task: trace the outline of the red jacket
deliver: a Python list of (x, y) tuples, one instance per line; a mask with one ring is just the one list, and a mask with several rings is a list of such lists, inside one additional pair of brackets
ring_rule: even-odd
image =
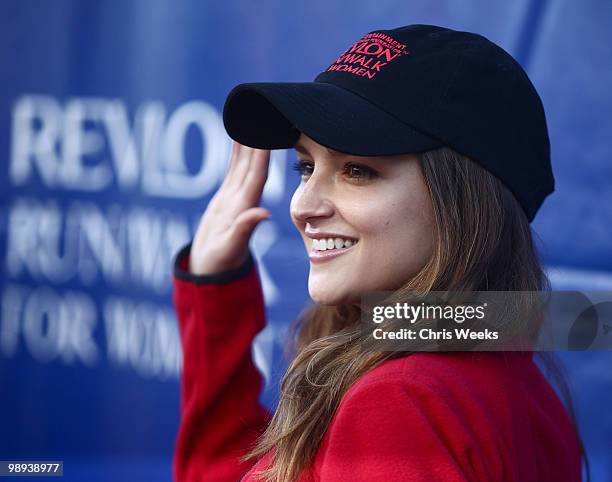
[[(455, 352), (451, 353), (419, 353), (385, 362), (364, 375), (344, 395), (323, 439), (312, 465), (312, 477), (304, 475), (300, 480), (375, 482), (478, 482), (575, 482), (581, 480), (580, 448), (569, 418), (562, 404), (533, 361), (530, 353)], [(244, 475), (243, 482), (254, 482), (253, 471), (269, 462), (269, 452), (254, 465), (237, 461), (255, 442), (271, 415), (258, 401), (263, 380), (251, 357), (252, 340), (265, 324), (265, 307), (258, 273), (252, 256), (238, 269), (211, 276), (193, 276), (188, 273), (189, 244), (176, 256), (174, 280), (174, 301), (179, 321), (184, 357), (181, 385), (181, 417), (174, 462), (174, 477), (177, 482), (236, 482)]]

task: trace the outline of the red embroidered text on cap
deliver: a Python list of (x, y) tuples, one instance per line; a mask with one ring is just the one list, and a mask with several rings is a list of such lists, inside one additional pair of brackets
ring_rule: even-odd
[(366, 35), (356, 42), (339, 57), (326, 71), (342, 71), (370, 79), (374, 78), (378, 72), (382, 71), (388, 64), (402, 55), (409, 54), (406, 45), (381, 32), (373, 32)]

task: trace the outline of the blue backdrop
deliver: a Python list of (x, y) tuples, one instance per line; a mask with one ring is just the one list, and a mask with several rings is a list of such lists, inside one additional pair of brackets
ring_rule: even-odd
[[(207, 2), (199, 0), (99, 2), (18, 0), (0, 4), (0, 308), (0, 459), (64, 459), (66, 481), (169, 481), (178, 417), (180, 346), (171, 300), (170, 267), (173, 254), (192, 237), (200, 214), (222, 179), (231, 145), (219, 117), (226, 94), (236, 83), (252, 81), (310, 81), (351, 43), (368, 31), (414, 23), (430, 23), (481, 33), (507, 49), (522, 63), (542, 96), (548, 118), (558, 190), (546, 202), (533, 225), (555, 289), (612, 290), (612, 91), (612, 2), (501, 0), (290, 2), (280, 0)], [(278, 379), (284, 368), (280, 350), (283, 330), (307, 300), (307, 257), (288, 216), (289, 199), (299, 180), (286, 166), (290, 152), (276, 151), (262, 202), (274, 216), (257, 228), (252, 244), (264, 285), (269, 325), (255, 342), (255, 358), (267, 380), (263, 403), (275, 405)], [(565, 353), (565, 360), (595, 482), (612, 481), (612, 353)]]

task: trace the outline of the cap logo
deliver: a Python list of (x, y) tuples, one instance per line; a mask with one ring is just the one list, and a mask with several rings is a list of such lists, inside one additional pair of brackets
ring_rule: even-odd
[(356, 42), (339, 57), (332, 65), (327, 68), (327, 71), (340, 71), (371, 79), (375, 77), (377, 73), (382, 71), (386, 66), (397, 58), (401, 56), (409, 53), (406, 45), (381, 32), (373, 32), (366, 35)]

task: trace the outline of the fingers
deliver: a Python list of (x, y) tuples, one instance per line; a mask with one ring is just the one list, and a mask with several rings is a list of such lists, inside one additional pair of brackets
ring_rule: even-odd
[(221, 187), (225, 189), (235, 190), (235, 186), (241, 183), (240, 177), (244, 175), (243, 172), (246, 166), (244, 166), (244, 154), (246, 146), (244, 146), (236, 142), (234, 142), (232, 146), (232, 152), (226, 176)]
[(231, 157), (226, 175), (221, 187), (224, 192), (228, 192), (230, 196), (241, 194), (249, 201), (249, 204), (257, 203), (261, 196), (262, 191), (266, 181), (268, 173), (270, 151), (266, 150), (253, 148), (234, 142)]
[(224, 178), (223, 185), (226, 185), (231, 183), (235, 173), (235, 168), (240, 151), (241, 145), (235, 141), (232, 141), (232, 148), (229, 162), (226, 173)]
[(251, 160), (253, 153), (254, 149), (247, 146), (241, 145), (238, 158), (237, 157), (236, 171), (235, 178), (233, 183), (234, 187), (237, 191), (241, 189), (245, 178), (250, 168), (251, 164)]
[(269, 151), (249, 147), (233, 141), (230, 161), (228, 167), (222, 186), (234, 192), (240, 190), (244, 182), (252, 167), (253, 159), (258, 158), (261, 153), (268, 153), (269, 157)]
[(270, 154), (270, 150), (265, 150), (255, 149), (251, 156), (249, 168), (248, 172), (243, 182), (242, 189), (244, 189), (245, 197), (253, 204), (258, 204), (262, 194), (268, 175)]

